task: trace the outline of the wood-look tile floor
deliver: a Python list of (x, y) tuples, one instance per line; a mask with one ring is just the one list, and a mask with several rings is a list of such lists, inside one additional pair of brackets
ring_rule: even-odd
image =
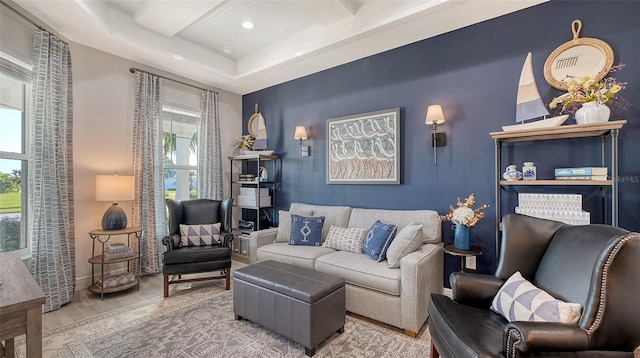
[[(141, 277), (140, 288), (138, 292), (135, 287), (127, 290), (108, 294), (104, 294), (104, 300), (101, 300), (100, 295), (91, 292), (86, 289), (76, 290), (73, 301), (64, 305), (60, 309), (43, 314), (43, 331), (45, 331), (93, 317), (122, 307), (131, 305), (158, 297), (162, 297), (163, 293), (163, 274), (156, 274), (154, 275), (145, 275)], [(224, 279), (219, 280), (170, 285), (170, 294), (174, 291), (188, 289), (199, 285), (214, 284), (224, 286)], [(233, 260), (232, 269), (237, 269), (247, 265)]]

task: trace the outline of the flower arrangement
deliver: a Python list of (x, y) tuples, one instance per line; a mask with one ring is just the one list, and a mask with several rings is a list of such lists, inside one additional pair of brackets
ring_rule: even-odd
[(235, 142), (234, 147), (238, 149), (250, 149), (253, 147), (254, 143), (254, 138), (250, 135), (243, 135), (245, 136), (237, 137), (235, 138)]
[(475, 195), (472, 193), (462, 202), (458, 196), (457, 202), (457, 209), (450, 205), (450, 210), (448, 214), (440, 216), (443, 221), (451, 221), (453, 224), (471, 227), (475, 226), (484, 216), (483, 210), (489, 207), (489, 205), (483, 205), (473, 210), (473, 206), (475, 203)]
[[(626, 88), (626, 82), (620, 82), (614, 77), (607, 77), (597, 82), (592, 76), (574, 77), (576, 76), (567, 76), (565, 82), (568, 88), (567, 93), (561, 95), (552, 99), (549, 105), (550, 109), (556, 109), (556, 114), (570, 113), (573, 114), (580, 108), (583, 103), (590, 102), (596, 102), (625, 109), (629, 106), (628, 102), (617, 93)], [(625, 66), (623, 63), (613, 67), (610, 72), (616, 72)]]

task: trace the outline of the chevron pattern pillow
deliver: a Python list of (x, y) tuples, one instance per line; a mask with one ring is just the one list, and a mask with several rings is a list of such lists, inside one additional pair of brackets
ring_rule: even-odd
[(552, 322), (569, 323), (577, 323), (581, 315), (581, 305), (576, 303), (567, 303), (560, 300), (556, 299), (546, 292), (532, 284), (522, 277), (521, 273), (517, 271), (503, 284), (494, 298), (491, 307), (492, 310), (500, 314), (510, 322), (517, 321)]
[(326, 239), (322, 246), (335, 249), (337, 250), (346, 251), (357, 253), (361, 253), (365, 238), (368, 230), (365, 228), (345, 228), (331, 225)]
[(220, 232), (221, 223), (214, 223), (216, 224), (196, 225), (187, 225), (179, 224), (181, 236), (180, 246), (216, 246), (221, 245)]

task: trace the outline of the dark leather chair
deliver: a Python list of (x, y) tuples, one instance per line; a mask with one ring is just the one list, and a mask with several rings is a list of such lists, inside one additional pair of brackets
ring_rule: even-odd
[[(187, 200), (181, 201), (166, 198), (166, 206), (168, 210), (168, 219), (169, 235), (164, 237), (162, 241), (166, 248), (163, 257), (164, 297), (168, 297), (170, 284), (226, 278), (226, 290), (230, 290), (230, 277), (233, 234), (231, 232), (231, 208), (233, 199), (216, 200), (202, 199)], [(212, 224), (221, 223), (221, 238), (222, 244), (218, 246), (196, 246), (184, 247), (180, 246), (180, 224), (193, 225)], [(183, 279), (181, 275), (208, 272), (219, 271), (221, 275)]]
[[(502, 219), (503, 231), (497, 272), (493, 276), (458, 272), (451, 274), (452, 298), (432, 293), (428, 308), (430, 316), (428, 322), (432, 343), (432, 357), (540, 357), (634, 357), (633, 351), (640, 346), (640, 234), (607, 225), (574, 226), (517, 214), (509, 214)], [(489, 309), (493, 298), (503, 283), (516, 271), (520, 271), (523, 277), (559, 300), (582, 304), (582, 316), (577, 324), (514, 321), (510, 323), (499, 314)]]

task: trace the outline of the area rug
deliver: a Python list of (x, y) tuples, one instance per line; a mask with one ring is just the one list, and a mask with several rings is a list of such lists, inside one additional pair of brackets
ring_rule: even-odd
[[(165, 357), (169, 358), (214, 357), (305, 357), (304, 347), (249, 321), (234, 319), (233, 310), (232, 291), (226, 291), (214, 286), (185, 291), (165, 299), (156, 298), (45, 332), (43, 336), (43, 356), (60, 358), (79, 357), (109, 358), (122, 357)], [(428, 357), (430, 352), (430, 338), (426, 330), (416, 339), (408, 337), (400, 331), (348, 314), (344, 334), (334, 334), (320, 345), (314, 357)], [(24, 338), (16, 341), (19, 356), (24, 356)]]

